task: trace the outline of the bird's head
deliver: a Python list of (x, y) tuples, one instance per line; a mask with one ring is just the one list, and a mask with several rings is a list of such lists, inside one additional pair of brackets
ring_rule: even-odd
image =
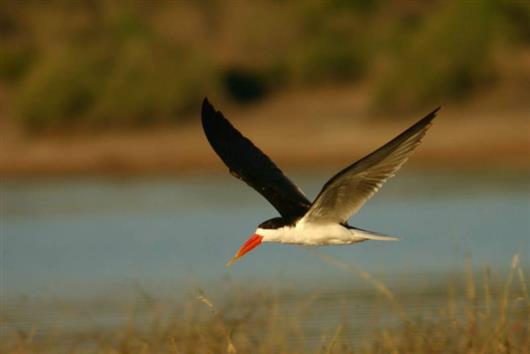
[(266, 221), (260, 224), (254, 232), (244, 244), (240, 248), (231, 260), (227, 262), (226, 266), (229, 266), (233, 264), (243, 256), (250, 251), (265, 241), (274, 241), (273, 237), (278, 229), (285, 226), (286, 220), (283, 218), (274, 218)]

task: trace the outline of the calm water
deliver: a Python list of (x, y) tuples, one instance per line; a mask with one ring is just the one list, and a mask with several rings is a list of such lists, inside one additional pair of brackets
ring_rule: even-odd
[[(185, 179), (138, 179), (126, 180), (106, 179), (6, 182), (1, 185), (2, 209), (2, 292), (8, 298), (23, 295), (39, 297), (98, 293), (140, 286), (152, 292), (169, 291), (174, 293), (220, 280), (309, 284), (313, 286), (351, 278), (351, 274), (347, 275), (319, 259), (311, 250), (295, 246), (263, 245), (226, 270), (224, 265), (260, 222), (275, 215), (275, 210), (254, 191), (233, 178), (194, 178)], [(530, 213), (528, 180), (523, 177), (498, 177), (419, 175), (403, 175), (390, 181), (350, 222), (354, 225), (402, 237), (399, 242), (370, 241), (359, 245), (317, 248), (320, 252), (367, 271), (393, 279), (400, 275), (458, 272), (463, 270), (466, 258), (470, 255), (475, 265), (488, 265), (494, 269), (507, 269), (514, 254), (519, 252), (523, 264), (529, 265)], [(311, 199), (318, 191), (326, 176), (315, 175), (295, 178)]]
[[(209, 294), (224, 293), (229, 296), (235, 287), (251, 290), (262, 287), (285, 288), (320, 293), (311, 315), (304, 320), (304, 328), (310, 341), (318, 345), (322, 331), (331, 331), (347, 316), (353, 323), (350, 330), (354, 336), (360, 336), (366, 328), (365, 324), (380, 308), (364, 300), (373, 298), (373, 288), (362, 279), (325, 262), (310, 249), (294, 246), (262, 245), (227, 270), (224, 265), (260, 222), (277, 214), (258, 194), (233, 178), (194, 178), (173, 179), (95, 179), (7, 182), (1, 184), (1, 282), (3, 315), (10, 320), (7, 328), (38, 328), (43, 335), (54, 328), (78, 328), (120, 325), (127, 321), (131, 308), (113, 301), (127, 295), (149, 293), (168, 299), (172, 305), (201, 287)], [(402, 237), (399, 242), (368, 242), (356, 245), (318, 248), (317, 252), (376, 275), (394, 290), (408, 285), (412, 292), (404, 297), (411, 300), (407, 310), (423, 314), (432, 302), (443, 303), (444, 297), (418, 302), (413, 300), (424, 284), (464, 270), (467, 259), (471, 258), (476, 267), (488, 266), (497, 274), (509, 269), (512, 256), (519, 252), (524, 268), (530, 265), (529, 185), (527, 177), (410, 175), (404, 174), (390, 181), (351, 221), (353, 225)], [(294, 177), (311, 198), (317, 192), (327, 177), (315, 175)], [(92, 299), (105, 299), (104, 303), (88, 302), (74, 310), (65, 305), (64, 300), (85, 301)], [(282, 303), (300, 302), (300, 297), (283, 297)], [(291, 306), (284, 305), (282, 315), (289, 316)]]

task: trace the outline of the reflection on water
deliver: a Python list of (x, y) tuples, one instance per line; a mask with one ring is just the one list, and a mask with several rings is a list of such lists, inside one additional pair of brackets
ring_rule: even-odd
[[(227, 283), (253, 288), (256, 284), (287, 288), (322, 290), (358, 289), (365, 285), (363, 280), (322, 261), (313, 251), (298, 246), (265, 245), (258, 248), (228, 270), (224, 264), (261, 221), (275, 215), (275, 210), (254, 191), (232, 178), (205, 178), (169, 179), (119, 180), (102, 179), (54, 181), (11, 181), (2, 183), (2, 295), (11, 311), (19, 310), (21, 295), (37, 302), (55, 298), (89, 298), (97, 295), (107, 297), (141, 291), (174, 299), (185, 297), (197, 286), (211, 293), (220, 292)], [(460, 272), (464, 269), (466, 257), (471, 256), (475, 265), (489, 265), (494, 272), (505, 271), (514, 253), (519, 253), (524, 267), (529, 266), (529, 191), (527, 178), (493, 178), (481, 181), (475, 177), (419, 175), (402, 175), (391, 181), (350, 221), (353, 225), (402, 237), (399, 242), (371, 241), (356, 245), (318, 248), (319, 252), (376, 275), (391, 287), (415, 286), (432, 278)], [(327, 178), (321, 176), (294, 177), (312, 199)], [(340, 316), (340, 311), (327, 311), (328, 316)], [(118, 316), (107, 310), (106, 317)]]

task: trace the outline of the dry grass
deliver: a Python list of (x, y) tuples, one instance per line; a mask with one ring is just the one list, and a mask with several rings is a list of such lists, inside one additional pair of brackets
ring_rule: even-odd
[[(464, 281), (453, 281), (430, 292), (392, 290), (369, 274), (322, 255), (324, 260), (365, 279), (374, 288), (363, 293), (353, 292), (334, 297), (332, 291), (328, 293), (311, 292), (303, 295), (276, 294), (272, 291), (237, 290), (223, 301), (212, 298), (199, 289), (194, 299), (169, 308), (147, 296), (142, 300), (149, 319), (138, 317), (138, 307), (131, 311), (129, 322), (116, 327), (72, 330), (49, 330), (44, 332), (36, 327), (15, 330), (15, 325), (3, 318), (0, 352), (7, 353), (229, 353), (530, 353), (530, 303), (527, 280), (516, 255), (507, 275), (501, 277), (488, 269), (476, 272), (469, 265)], [(312, 322), (310, 317), (326, 302), (342, 301), (354, 311), (343, 311), (336, 323)], [(375, 305), (380, 316), (379, 320), (360, 321), (355, 317), (357, 307)], [(436, 302), (432, 311), (426, 311), (425, 303)]]

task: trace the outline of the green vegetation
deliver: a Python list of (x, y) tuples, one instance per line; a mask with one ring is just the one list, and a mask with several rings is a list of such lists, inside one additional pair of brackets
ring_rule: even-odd
[(530, 4), (521, 0), (447, 1), (412, 3), (405, 1), (347, 1), (339, 0), (228, 2), (210, 0), (193, 2), (151, 3), (139, 2), (76, 1), (22, 2), (0, 1), (0, 90), (13, 107), (0, 113), (32, 132), (76, 127), (95, 128), (101, 127), (147, 125), (159, 122), (180, 121), (194, 112), (205, 94), (241, 103), (256, 101), (274, 92), (292, 90), (307, 86), (352, 84), (361, 80), (373, 84), (374, 92), (373, 106), (386, 111), (409, 110), (452, 100), (460, 100), (494, 85), (504, 77), (505, 60), (527, 51), (530, 43)]
[[(27, 326), (29, 317), (22, 315), (24, 327), (11, 323), (8, 315), (2, 316), (4, 329), (0, 349), (4, 353), (184, 353), (366, 353), (530, 353), (530, 295), (524, 273), (515, 256), (510, 272), (503, 278), (487, 269), (482, 272), (473, 272), (469, 266), (465, 279), (456, 278), (446, 284), (424, 288), (403, 288), (393, 292), (385, 285), (364, 272), (355, 271), (341, 264), (336, 265), (359, 274), (374, 285), (374, 289), (335, 289), (297, 293), (290, 291), (278, 294), (270, 290), (245, 290), (232, 288), (228, 297), (221, 306), (200, 290), (192, 301), (174, 304), (158, 300), (142, 292), (130, 311), (130, 319), (121, 325), (83, 328), (74, 320), (74, 329), (58, 323), (58, 309), (47, 309), (53, 316), (46, 327)], [(113, 306), (104, 301), (96, 304), (92, 309), (85, 307), (76, 308), (75, 304), (55, 302), (55, 306), (71, 314), (79, 314), (87, 324), (93, 323), (96, 311), (112, 311)], [(319, 311), (328, 306), (344, 307), (331, 323), (319, 320)], [(361, 316), (367, 307), (374, 313), (372, 317)]]
[[(398, 50), (394, 58), (395, 62), (384, 76), (379, 78), (377, 103), (384, 108), (400, 108), (404, 110), (423, 104), (436, 105), (441, 99), (454, 100), (464, 99), (481, 88), (490, 86), (495, 83), (496, 76), (503, 74), (498, 72), (495, 61), (495, 54), (502, 42), (512, 39), (506, 37), (509, 30), (505, 27), (512, 20), (508, 10), (512, 4), (489, 0), (475, 2), (471, 1), (446, 2), (437, 12), (422, 21), (426, 22), (407, 37), (404, 46)], [(530, 6), (523, 10), (530, 22)]]

